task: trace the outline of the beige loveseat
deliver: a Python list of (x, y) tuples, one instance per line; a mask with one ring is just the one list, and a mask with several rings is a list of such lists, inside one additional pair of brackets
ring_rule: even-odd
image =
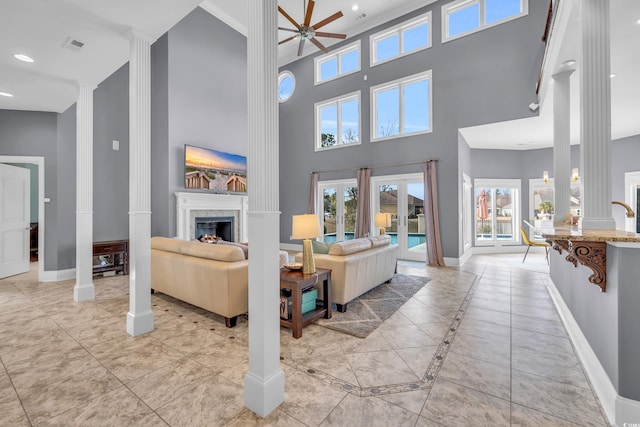
[[(316, 267), (331, 269), (331, 299), (337, 306), (338, 311), (345, 312), (349, 302), (373, 288), (391, 279), (395, 273), (398, 254), (398, 245), (392, 245), (390, 235), (377, 236), (361, 238), (347, 241), (334, 243), (329, 246), (328, 254), (314, 253)], [(298, 253), (295, 260), (302, 262), (302, 254)], [(319, 297), (322, 297), (322, 288), (318, 287)]]
[(227, 327), (235, 326), (238, 315), (248, 312), (248, 262), (242, 249), (238, 246), (211, 244), (160, 237), (151, 237), (151, 289), (157, 291), (223, 316)]

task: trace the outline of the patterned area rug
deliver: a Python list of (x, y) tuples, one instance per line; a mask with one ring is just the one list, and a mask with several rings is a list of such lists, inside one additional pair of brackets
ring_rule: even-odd
[(349, 303), (346, 313), (341, 313), (334, 309), (331, 319), (318, 319), (317, 324), (327, 328), (362, 338), (366, 337), (379, 326), (428, 282), (431, 278), (425, 277), (396, 274), (389, 283), (384, 283), (362, 295)]

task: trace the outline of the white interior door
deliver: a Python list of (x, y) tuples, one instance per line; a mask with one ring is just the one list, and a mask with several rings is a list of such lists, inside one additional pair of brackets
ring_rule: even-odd
[(30, 170), (0, 163), (0, 279), (29, 271), (29, 240), (30, 218)]

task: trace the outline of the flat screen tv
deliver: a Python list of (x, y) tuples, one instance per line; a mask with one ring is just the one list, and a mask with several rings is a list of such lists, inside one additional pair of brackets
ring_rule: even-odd
[(200, 189), (224, 193), (246, 193), (247, 189), (247, 160), (245, 156), (185, 144), (185, 189)]

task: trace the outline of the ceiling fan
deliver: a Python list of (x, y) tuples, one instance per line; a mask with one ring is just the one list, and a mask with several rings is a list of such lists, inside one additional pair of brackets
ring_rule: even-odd
[[(328, 54), (328, 49), (315, 38), (318, 37), (326, 37), (342, 39), (346, 38), (345, 34), (330, 33), (317, 31), (317, 30), (343, 16), (343, 12), (339, 11), (314, 25), (310, 25), (313, 11), (315, 4), (314, 0), (309, 0), (307, 5), (303, 23), (299, 24), (286, 12), (278, 5), (278, 10), (288, 21), (292, 23), (295, 29), (286, 28), (282, 27), (278, 27), (279, 30), (287, 31), (297, 33), (286, 39), (279, 42), (278, 45), (296, 39), (300, 39), (297, 56), (301, 56), (304, 48), (305, 41), (308, 40), (324, 52)], [(303, 0), (303, 11), (305, 10)]]

